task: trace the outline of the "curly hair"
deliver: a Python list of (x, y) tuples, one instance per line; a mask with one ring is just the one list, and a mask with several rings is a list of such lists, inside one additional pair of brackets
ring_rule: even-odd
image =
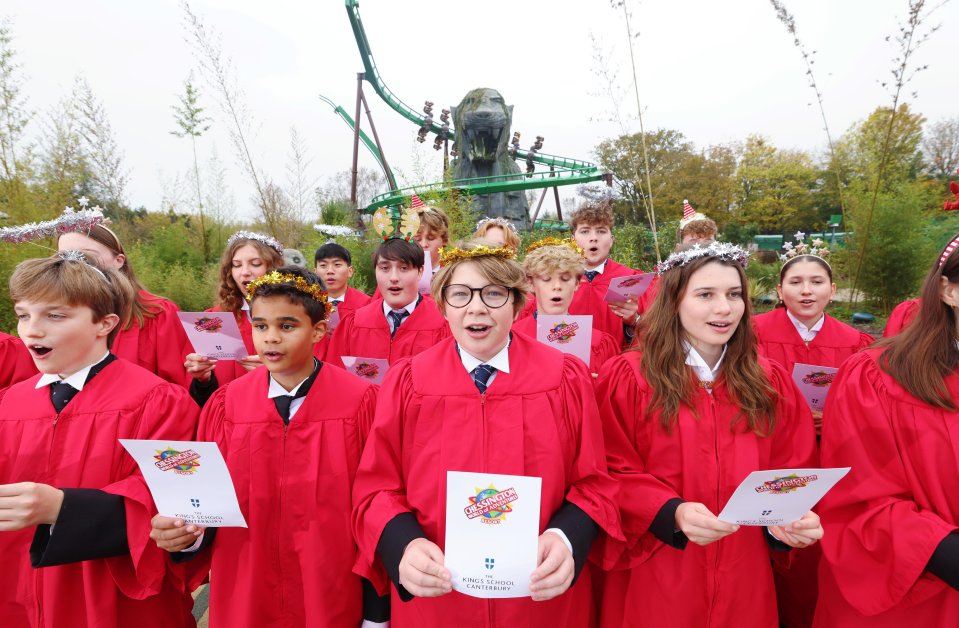
[(567, 272), (573, 273), (579, 280), (585, 273), (585, 260), (582, 255), (577, 254), (572, 248), (565, 245), (543, 246), (532, 251), (527, 254), (522, 264), (527, 277), (531, 277), (542, 274), (556, 272), (560, 273)]
[(570, 218), (570, 225), (571, 231), (575, 233), (577, 227), (581, 224), (601, 226), (605, 226), (612, 229), (615, 222), (611, 201), (601, 201), (603, 202), (586, 203), (573, 212)]
[(220, 262), (218, 295), (218, 304), (222, 310), (237, 313), (241, 308), (244, 297), (241, 290), (233, 278), (232, 273), (234, 256), (241, 247), (249, 245), (255, 248), (266, 266), (266, 273), (283, 265), (283, 259), (281, 254), (271, 247), (257, 240), (242, 238), (237, 238), (224, 252)]

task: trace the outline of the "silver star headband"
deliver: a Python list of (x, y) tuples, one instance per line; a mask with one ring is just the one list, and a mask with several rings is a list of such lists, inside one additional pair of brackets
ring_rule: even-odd
[(485, 225), (491, 224), (510, 229), (515, 235), (518, 231), (512, 222), (505, 218), (499, 217), (485, 217), (476, 224), (476, 230), (478, 230)]
[(685, 250), (671, 254), (667, 259), (659, 264), (656, 269), (657, 275), (661, 275), (671, 269), (684, 266), (696, 259), (704, 257), (711, 257), (726, 261), (732, 261), (745, 268), (748, 263), (749, 253), (740, 247), (733, 244), (713, 241), (707, 247), (696, 244)]
[(236, 241), (241, 239), (254, 240), (272, 248), (282, 255), (283, 250), (283, 246), (273, 237), (260, 233), (248, 231), (238, 231), (228, 239), (226, 244), (227, 248), (231, 247)]
[(7, 227), (0, 229), (0, 241), (11, 243), (22, 243), (58, 235), (70, 232), (88, 232), (95, 226), (104, 222), (104, 217), (101, 209), (96, 206), (90, 209), (83, 209), (76, 211), (69, 207), (65, 208), (64, 213), (56, 219), (39, 222), (29, 223), (18, 226)]

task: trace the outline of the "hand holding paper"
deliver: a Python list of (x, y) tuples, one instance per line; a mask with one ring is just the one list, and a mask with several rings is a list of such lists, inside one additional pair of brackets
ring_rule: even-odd
[(740, 526), (722, 521), (718, 518), (702, 503), (690, 502), (685, 502), (677, 508), (675, 516), (676, 526), (685, 534), (688, 539), (697, 545), (704, 546), (719, 540), (737, 531)]
[[(759, 526), (785, 526), (788, 533), (788, 524), (798, 523), (792, 529), (800, 538), (815, 537), (815, 525), (809, 525), (814, 521), (818, 523), (818, 517), (809, 512), (831, 488), (849, 472), (848, 468), (767, 470), (751, 472), (735, 491), (719, 516), (721, 520), (742, 525)], [(815, 519), (805, 519), (811, 514)]]
[(424, 538), (417, 538), (408, 544), (399, 565), (399, 576), (400, 584), (411, 594), (418, 597), (437, 597), (451, 592), (452, 588), (450, 572), (444, 565), (444, 556), (442, 550), (434, 543)]
[(192, 546), (203, 533), (204, 528), (195, 524), (189, 524), (181, 519), (156, 514), (151, 521), (151, 528), (150, 538), (154, 540), (159, 548), (172, 553), (181, 551)]
[(801, 519), (786, 526), (769, 526), (770, 532), (780, 541), (794, 548), (803, 548), (813, 544), (822, 538), (824, 533), (819, 516), (810, 510)]
[(538, 544), (538, 555), (539, 565), (533, 572), (530, 579), (530, 590), (532, 599), (536, 601), (545, 601), (563, 594), (571, 585), (575, 571), (575, 566), (573, 558), (565, 543), (560, 536), (553, 532), (546, 532), (539, 537)]

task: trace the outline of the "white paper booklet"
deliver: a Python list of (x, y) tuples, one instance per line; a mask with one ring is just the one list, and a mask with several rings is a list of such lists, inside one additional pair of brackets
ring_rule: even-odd
[(534, 477), (448, 471), (447, 476), (447, 489), (445, 565), (451, 572), (453, 588), (461, 593), (478, 598), (508, 598), (529, 596), (530, 577), (537, 565), (537, 556), (542, 478)]
[(148, 486), (158, 510), (159, 514), (182, 519), (187, 522), (207, 527), (248, 527), (240, 509), (231, 477), (217, 444), (212, 442), (143, 440), (120, 439), (119, 441), (137, 463)]
[(726, 505), (718, 516), (720, 520), (740, 525), (757, 526), (778, 526), (787, 525), (796, 521), (813, 508), (828, 491), (849, 472), (848, 468), (766, 470), (751, 472), (735, 491)]
[(178, 316), (196, 353), (217, 360), (238, 360), (246, 357), (249, 353), (246, 348), (234, 316), (230, 313), (216, 312), (177, 312)]

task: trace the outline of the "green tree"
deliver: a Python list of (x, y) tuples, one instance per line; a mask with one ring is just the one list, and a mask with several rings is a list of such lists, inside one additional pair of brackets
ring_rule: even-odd
[(905, 181), (915, 179), (922, 171), (922, 153), (920, 149), (923, 135), (922, 129), (925, 119), (921, 114), (912, 112), (908, 104), (903, 102), (897, 109), (894, 116), (891, 107), (879, 107), (864, 120), (853, 125), (841, 139), (837, 151), (837, 158), (842, 161), (842, 171), (848, 181), (858, 179), (874, 186), (882, 168), (882, 177), (879, 183), (881, 191), (889, 191)]
[(736, 172), (737, 190), (737, 204), (738, 223), (754, 225), (762, 231), (780, 231), (803, 227), (812, 205), (812, 191), (817, 185), (818, 171), (809, 155), (803, 152), (778, 149), (762, 137), (753, 135), (747, 138)]
[(196, 140), (210, 128), (210, 118), (203, 114), (204, 108), (199, 105), (199, 92), (193, 85), (192, 76), (184, 82), (184, 93), (179, 96), (179, 104), (171, 106), (175, 111), (174, 120), (179, 129), (170, 132), (177, 137), (190, 137), (194, 163), (194, 176), (196, 185), (197, 207), (200, 224), (203, 258), (209, 261), (210, 256), (207, 228), (205, 222), (203, 199), (196, 144)]

